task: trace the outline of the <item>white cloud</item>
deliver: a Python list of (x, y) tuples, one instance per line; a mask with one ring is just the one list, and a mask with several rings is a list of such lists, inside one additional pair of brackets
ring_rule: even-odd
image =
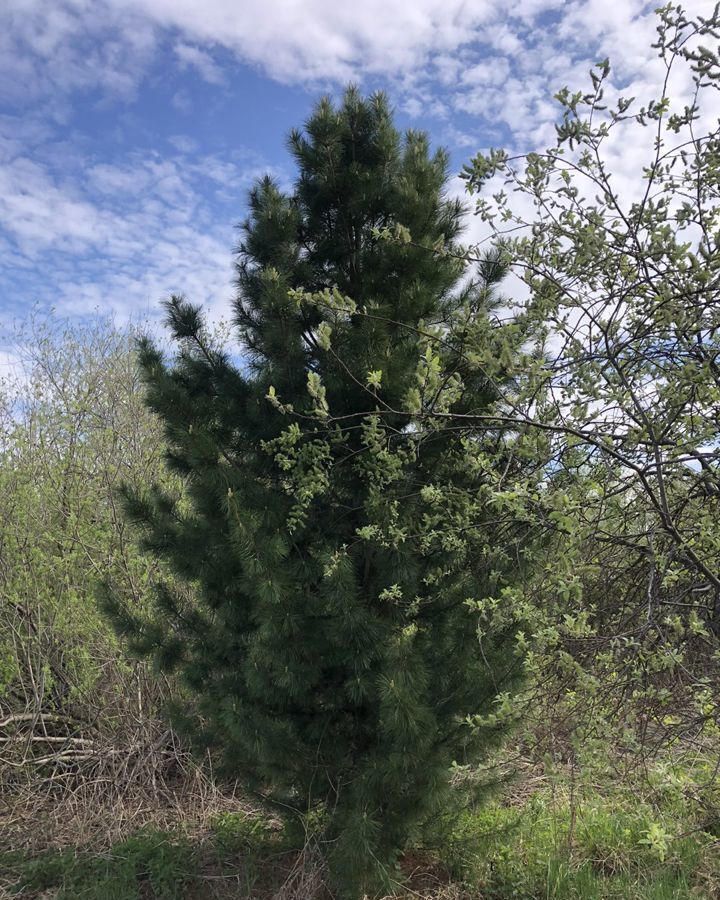
[(193, 107), (192, 101), (187, 91), (181, 89), (174, 93), (171, 99), (171, 105), (180, 112), (185, 113), (189, 113)]
[(2, 380), (8, 374), (17, 372), (20, 369), (21, 359), (19, 355), (11, 350), (0, 347), (0, 397), (2, 392)]
[(233, 51), (245, 61), (260, 65), (272, 76), (284, 81), (327, 79), (342, 81), (365, 72), (401, 72), (424, 65), (431, 52), (453, 50), (470, 40), (475, 29), (492, 18), (497, 5), (490, 0), (476, 0), (471, 4), (458, 0), (417, 0), (411, 3), (389, 3), (384, 0), (367, 0), (363, 3), (340, 3), (327, 0), (306, 0), (302, 3), (285, 0), (246, 0), (241, 5), (233, 0), (212, 0), (199, 4), (193, 0), (109, 0), (115, 9), (129, 9), (145, 15), (161, 26), (177, 29), (199, 42), (216, 43)]
[(210, 84), (221, 85), (225, 83), (225, 78), (221, 69), (214, 61), (211, 55), (198, 47), (190, 44), (179, 42), (174, 47), (175, 54), (183, 66), (190, 67), (196, 69), (204, 80)]
[(195, 152), (198, 148), (197, 141), (187, 135), (180, 134), (178, 135), (173, 135), (167, 139), (169, 144), (178, 152), (182, 154), (189, 154)]
[(509, 79), (510, 65), (509, 60), (505, 57), (495, 56), (465, 69), (460, 78), (461, 84), (470, 86), (479, 85), (483, 88), (504, 84)]
[[(654, 4), (638, 0), (472, 0), (425, 0), (345, 2), (334, 0), (206, 0), (55, 0), (4, 0), (0, 17), (0, 96), (24, 100), (95, 88), (114, 96), (131, 97), (170, 36), (177, 67), (191, 69), (212, 85), (222, 85), (225, 78), (221, 61), (231, 55), (282, 82), (318, 85), (372, 77), (388, 80), (403, 107), (412, 113), (445, 116), (449, 108), (487, 116), (529, 136), (547, 118), (549, 107), (539, 105), (568, 81), (577, 81), (577, 72), (607, 54), (614, 60), (618, 81), (627, 82), (642, 78), (655, 53), (650, 48), (655, 26)], [(172, 98), (173, 105), (184, 112), (192, 108), (188, 93), (179, 89)], [(692, 0), (692, 13), (710, 13), (713, 0)]]
[(156, 28), (150, 17), (97, 0), (56, 0), (51, 4), (38, 0), (3, 0), (0, 16), (0, 98), (23, 105), (59, 97), (72, 91), (95, 89), (128, 98), (134, 94), (140, 76), (150, 63), (156, 50)]
[(102, 241), (105, 228), (102, 218), (94, 206), (78, 195), (77, 191), (64, 189), (58, 186), (49, 172), (30, 159), (19, 157), (0, 168), (0, 219), (3, 223), (5, 231), (14, 237), (21, 250), (27, 254), (38, 253), (50, 244), (59, 243), (69, 252)]
[[(258, 162), (249, 154), (248, 165), (210, 156), (206, 159), (164, 158), (152, 154), (143, 158), (135, 155), (120, 164), (98, 163), (88, 166), (81, 164), (61, 177), (48, 166), (21, 156), (0, 165), (0, 217), (6, 237), (0, 232), (0, 249), (8, 271), (25, 272), (21, 297), (44, 308), (55, 307), (62, 313), (83, 315), (97, 308), (123, 317), (157, 314), (158, 301), (172, 292), (185, 293), (217, 312), (223, 308), (232, 294), (232, 248), (236, 238), (232, 213), (221, 220), (210, 202), (220, 183), (244, 189), (258, 172)], [(5, 302), (12, 305), (12, 296), (6, 295)]]
[[(160, 58), (220, 88), (226, 81), (223, 62), (232, 57), (286, 83), (338, 85), (352, 78), (385, 81), (395, 102), (412, 116), (436, 116), (441, 137), (470, 152), (484, 143), (510, 144), (519, 149), (542, 148), (553, 140), (553, 93), (565, 84), (584, 88), (588, 66), (607, 55), (614, 61), (611, 89), (644, 97), (657, 90), (660, 66), (650, 45), (655, 35), (654, 2), (597, 0), (366, 0), (362, 3), (315, 0), (57, 0), (0, 0), (0, 99), (35, 112), (21, 120), (0, 116), (0, 246), (6, 268), (27, 272), (52, 259), (53, 288), (38, 280), (38, 300), (80, 313), (97, 306), (127, 312), (150, 309), (172, 289), (217, 306), (230, 295), (232, 222), (219, 221), (210, 201), (236, 194), (262, 166), (258, 159), (195, 158), (196, 144), (189, 135), (174, 135), (169, 155), (115, 161), (73, 159), (76, 147), (50, 143), (54, 123), (71, 117), (73, 102), (86, 91), (130, 101)], [(645, 150), (607, 142), (623, 190), (632, 190)], [(191, 92), (172, 82), (172, 106), (186, 113), (192, 109)], [(713, 0), (692, 0), (692, 13), (710, 13)], [(689, 84), (680, 80), (673, 92), (686, 96)], [(470, 225), (476, 239), (485, 236), (475, 219)]]

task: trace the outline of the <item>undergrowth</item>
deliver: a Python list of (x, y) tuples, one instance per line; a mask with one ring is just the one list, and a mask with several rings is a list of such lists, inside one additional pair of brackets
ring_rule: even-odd
[[(590, 774), (569, 780), (565, 771), (533, 778), (530, 793), (511, 787), (476, 809), (468, 809), (427, 829), (422, 844), (408, 854), (403, 867), (408, 879), (398, 896), (459, 900), (698, 900), (720, 896), (720, 859), (717, 821), (695, 800), (704, 772), (658, 764), (642, 790), (639, 785), (618, 785)], [(240, 812), (218, 814), (201, 834), (145, 828), (103, 852), (75, 849), (0, 853), (0, 895), (36, 900), (220, 900), (239, 899), (326, 900), (330, 897), (309, 840), (254, 815)]]

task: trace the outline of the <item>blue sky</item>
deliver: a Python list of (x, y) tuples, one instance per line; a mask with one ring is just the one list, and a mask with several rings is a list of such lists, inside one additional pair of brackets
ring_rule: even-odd
[[(556, 111), (551, 95), (565, 84), (585, 86), (588, 66), (606, 55), (611, 57), (615, 87), (641, 96), (656, 84), (658, 69), (650, 44), (655, 34), (654, 3), (617, 0), (199, 0), (2, 0), (0, 7), (0, 353), (13, 323), (33, 307), (71, 317), (108, 312), (121, 319), (155, 315), (161, 298), (179, 291), (221, 316), (232, 293), (232, 254), (249, 184), (267, 170), (287, 184), (294, 174), (284, 143), (288, 130), (302, 123), (319, 94), (338, 94), (350, 79), (367, 89), (385, 88), (396, 108), (399, 125), (426, 128), (435, 142), (449, 148), (456, 171), (479, 149), (494, 145), (531, 150), (549, 145)], [(620, 175), (637, 162), (630, 147), (617, 156)], [(696, 0), (688, 5), (692, 12), (708, 11), (712, 3)]]

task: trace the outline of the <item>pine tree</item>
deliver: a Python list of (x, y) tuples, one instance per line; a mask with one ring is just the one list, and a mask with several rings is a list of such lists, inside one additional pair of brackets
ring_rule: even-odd
[(480, 446), (453, 436), (452, 430), (423, 431), (410, 411), (450, 392), (454, 411), (483, 411), (495, 398), (495, 389), (455, 360), (452, 377), (440, 386), (433, 354), (418, 354), (418, 336), (458, 316), (487, 328), (492, 282), (502, 274), (499, 264), (470, 279), (457, 247), (464, 209), (446, 195), (449, 157), (442, 151), (431, 154), (424, 133), (398, 134), (383, 95), (365, 99), (349, 88), (339, 108), (325, 98), (289, 143), (299, 171), (291, 196), (266, 177), (253, 188), (238, 254), (234, 317), (241, 349), (233, 355), (209, 339), (200, 310), (180, 297), (167, 301), (167, 318), (180, 351), (171, 362), (147, 339), (140, 348), (149, 405), (165, 423), (169, 465), (184, 478), (185, 492), (179, 500), (155, 490), (126, 494), (126, 510), (143, 531), (145, 548), (164, 561), (174, 580), (157, 586), (157, 616), (141, 622), (106, 595), (106, 603), (136, 653), (153, 657), (161, 669), (177, 671), (193, 700), (176, 718), (201, 746), (212, 747), (229, 771), (279, 811), (319, 812), (332, 872), (349, 897), (389, 886), (398, 854), (417, 823), (437, 806), (448, 786), (450, 767), (477, 759), (495, 731), (470, 726), (471, 716), (489, 711), (496, 696), (510, 684), (518, 669), (509, 630), (485, 636), (481, 645), (467, 601), (495, 590), (505, 551), (474, 535), (485, 520)]

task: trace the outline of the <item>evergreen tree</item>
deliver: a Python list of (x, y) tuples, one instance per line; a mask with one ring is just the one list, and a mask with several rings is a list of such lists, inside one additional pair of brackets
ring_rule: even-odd
[(136, 652), (154, 658), (161, 669), (178, 671), (194, 699), (191, 711), (175, 714), (201, 745), (215, 748), (226, 768), (280, 811), (321, 811), (327, 853), (337, 882), (350, 897), (389, 885), (395, 860), (416, 823), (438, 806), (453, 764), (475, 761), (500, 728), (473, 725), (517, 675), (511, 628), (480, 638), (467, 601), (492, 594), (509, 563), (507, 548), (487, 540), (482, 441), (465, 441), (448, 430), (425, 430), (408, 410), (451, 403), (454, 412), (483, 412), (496, 398), (496, 387), (464, 368), (458, 348), (448, 347), (443, 385), (433, 384), (439, 369), (430, 353), (418, 355), (418, 338), (461, 316), (468, 327), (489, 329), (492, 285), (503, 269), (492, 260), (476, 279), (467, 278), (458, 244), (463, 208), (447, 196), (448, 158), (443, 151), (431, 154), (424, 133), (398, 134), (383, 95), (365, 99), (349, 88), (339, 108), (325, 98), (289, 144), (299, 170), (292, 196), (265, 177), (253, 189), (238, 255), (238, 293), (233, 312), (241, 344), (240, 361), (208, 339), (200, 310), (177, 296), (165, 305), (179, 353), (170, 363), (148, 340), (140, 348), (149, 404), (165, 423), (169, 465), (184, 478), (185, 492), (178, 502), (158, 489), (146, 495), (127, 492), (126, 508), (144, 532), (144, 547), (166, 562), (176, 585), (157, 585), (157, 617), (142, 622), (107, 596), (105, 601)]

